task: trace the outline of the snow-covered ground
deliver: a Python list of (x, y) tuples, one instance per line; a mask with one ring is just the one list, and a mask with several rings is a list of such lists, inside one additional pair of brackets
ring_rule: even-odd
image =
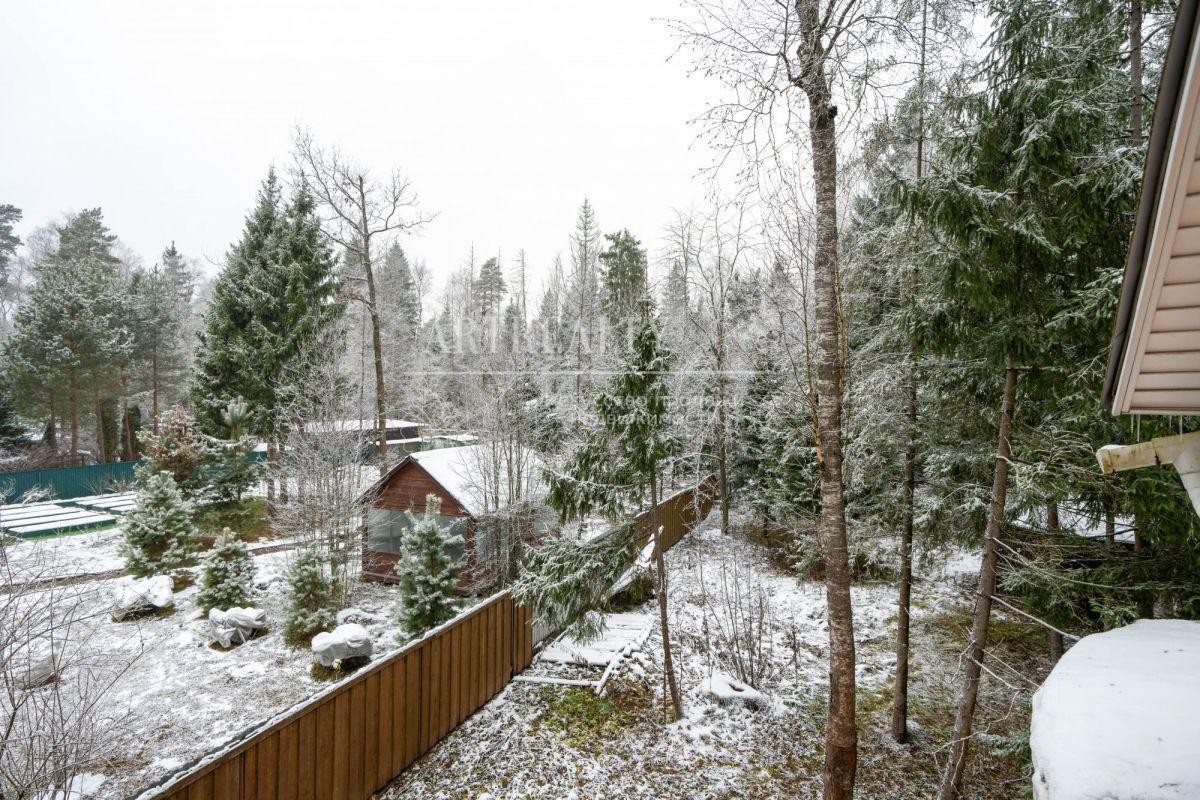
[[(666, 724), (660, 629), (620, 668), (602, 699), (589, 689), (515, 682), (392, 784), (386, 798), (655, 798), (819, 797), (827, 651), (823, 584), (802, 581), (771, 563), (765, 548), (743, 538), (720, 534), (718, 520), (712, 517), (669, 552), (671, 630), (684, 697), (685, 719)], [(950, 722), (957, 662), (967, 621), (962, 581), (978, 567), (977, 553), (950, 557), (920, 583), (914, 605), (913, 710), (914, 747), (892, 746), (884, 732), (890, 709), (895, 590), (889, 583), (854, 587), (861, 744), (858, 797), (905, 798), (927, 795), (940, 770), (939, 753)], [(995, 756), (989, 746), (978, 746), (973, 780), (986, 782), (987, 790), (970, 796), (997, 798), (1024, 797), (1029, 784), (1017, 760)], [(981, 702), (981, 730), (997, 733), (1026, 724), (1019, 704), (1006, 687), (986, 687)], [(540, 661), (531, 673), (595, 678), (600, 672)], [(738, 686), (738, 662), (756, 678)], [(733, 645), (736, 633), (748, 630), (747, 615), (755, 632)], [(658, 619), (654, 601), (637, 609)]]
[[(257, 555), (254, 604), (267, 612), (269, 627), (267, 634), (225, 652), (209, 647), (205, 619), (195, 605), (196, 585), (174, 593), (175, 613), (116, 624), (109, 619), (112, 590), (133, 580), (128, 577), (93, 580), (72, 588), (70, 597), (85, 604), (72, 638), (83, 643), (83, 657), (91, 656), (111, 669), (123, 671), (104, 700), (104, 716), (119, 721), (114, 730), (120, 740), (109, 742), (106, 751), (115, 755), (110, 764), (92, 767), (90, 798), (122, 798), (171, 772), (245, 728), (275, 714), (327, 686), (310, 676), (311, 653), (286, 646), (282, 638), (284, 603), (283, 575), (289, 551)], [(372, 636), (377, 653), (396, 647), (395, 588), (378, 584), (357, 583), (353, 603), (360, 613), (342, 613), (348, 620), (362, 623)], [(121, 534), (112, 531), (94, 535), (84, 534), (36, 544), (53, 546), (66, 564), (80, 564), (90, 552), (99, 566), (121, 567), (114, 548)], [(29, 543), (10, 549), (11, 558)], [(64, 681), (78, 679), (69, 670)]]

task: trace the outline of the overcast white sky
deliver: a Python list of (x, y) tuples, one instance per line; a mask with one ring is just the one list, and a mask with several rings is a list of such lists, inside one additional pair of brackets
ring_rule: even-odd
[(218, 262), (235, 239), (269, 164), (287, 167), (292, 128), (307, 124), (318, 138), (385, 172), (394, 163), (409, 174), (425, 208), (440, 215), (424, 233), (404, 243), (412, 256), (425, 259), (439, 277), (463, 262), (472, 241), (482, 256), (500, 251), (506, 260), (522, 246), (538, 269), (563, 249), (583, 195), (590, 196), (605, 232), (626, 226), (654, 246), (672, 210), (702, 199), (703, 185), (695, 173), (711, 159), (694, 141), (696, 130), (687, 122), (702, 111), (714, 88), (686, 75), (686, 59), (667, 62), (676, 45), (660, 17), (679, 14), (678, 0), (548, 0), (497, 2), (254, 0), (250, 2), (67, 2), (63, 0), (5, 0), (0, 37), (0, 201), (23, 208), (22, 234), (62, 213), (100, 205), (112, 229), (150, 264), (171, 239), (187, 254)]

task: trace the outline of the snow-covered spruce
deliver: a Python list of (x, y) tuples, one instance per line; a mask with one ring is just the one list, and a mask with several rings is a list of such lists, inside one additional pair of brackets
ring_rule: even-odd
[(196, 530), (192, 516), (192, 507), (182, 496), (170, 473), (163, 471), (147, 477), (139, 487), (136, 507), (126, 516), (124, 556), (127, 568), (133, 575), (141, 577), (178, 570), (191, 564)]
[(311, 548), (299, 552), (289, 563), (285, 577), (288, 597), (288, 609), (285, 624), (285, 639), (293, 645), (302, 646), (313, 634), (331, 629), (336, 622), (337, 604), (336, 587), (320, 554)]
[(400, 602), (399, 611), (401, 625), (408, 635), (414, 637), (452, 617), (456, 607), (454, 592), (458, 584), (462, 558), (454, 555), (461, 552), (464, 542), (462, 536), (439, 524), (441, 505), (439, 498), (431, 494), (426, 497), (426, 512), (420, 519), (410, 514), (412, 524), (404, 534), (401, 545), (401, 557), (395, 569), (400, 578), (399, 591)]
[(212, 548), (203, 558), (201, 587), (196, 599), (197, 605), (205, 612), (219, 608), (230, 608), (246, 605), (249, 600), (255, 573), (253, 561), (246, 546), (229, 528), (225, 528), (217, 538)]

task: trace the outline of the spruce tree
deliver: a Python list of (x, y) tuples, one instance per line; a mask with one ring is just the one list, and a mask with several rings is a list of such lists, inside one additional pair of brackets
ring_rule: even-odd
[[(270, 274), (279, 259), (285, 224), (279, 182), (272, 168), (261, 187), (255, 207), (245, 221), (241, 239), (229, 251), (225, 266), (215, 282), (196, 351), (190, 395), (197, 419), (203, 430), (213, 435), (220, 435), (221, 414), (231, 401), (238, 397), (245, 398), (267, 415), (272, 405), (262, 397), (264, 361), (270, 354), (260, 350), (252, 329), (256, 321), (253, 305), (249, 302), (254, 280), (262, 273)], [(260, 416), (251, 427), (254, 432), (263, 435), (266, 421)]]
[(939, 171), (905, 186), (908, 204), (923, 222), (935, 228), (940, 245), (927, 265), (938, 284), (940, 300), (917, 344), (922, 348), (992, 367), (1000, 409), (990, 507), (984, 537), (979, 592), (963, 673), (962, 695), (940, 794), (943, 800), (960, 797), (997, 576), (998, 544), (1005, 522), (1018, 384), (1023, 397), (1033, 403), (1055, 391), (1052, 376), (1040, 368), (1069, 362), (1063, 339), (1049, 334), (1058, 314), (1077, 312), (1078, 296), (1103, 267), (1122, 259), (1129, 229), (1112, 221), (1128, 219), (1132, 196), (1128, 147), (1113, 153), (1112, 142), (1123, 142), (1127, 126), (1122, 114), (1128, 87), (1119, 65), (1123, 37), (1105, 3), (1058, 4), (1046, 0), (1017, 0), (993, 7), (995, 23), (982, 81), (954, 103), (963, 134), (945, 143)]
[(197, 606), (206, 613), (213, 608), (225, 610), (234, 607), (246, 607), (249, 602), (256, 569), (248, 549), (229, 528), (225, 528), (217, 537), (210, 551), (203, 557), (201, 587), (197, 594)]
[(163, 471), (146, 477), (139, 486), (136, 505), (126, 517), (124, 525), (125, 541), (122, 551), (128, 571), (139, 577), (175, 572), (191, 564), (197, 532), (193, 523), (191, 505), (183, 498), (170, 473)]
[(415, 638), (425, 631), (453, 617), (456, 606), (454, 592), (458, 585), (462, 563), (461, 550), (464, 544), (462, 536), (439, 524), (441, 503), (439, 498), (431, 494), (426, 497), (426, 512), (420, 517), (409, 514), (411, 524), (402, 537), (400, 559), (395, 568), (399, 578), (399, 612), (401, 625), (407, 636)]
[(331, 630), (336, 623), (337, 601), (337, 588), (320, 553), (313, 549), (305, 549), (298, 552), (288, 566), (285, 576), (288, 607), (286, 614), (284, 637), (286, 641), (295, 646), (303, 646), (316, 633)]
[(13, 231), (13, 225), (21, 220), (22, 214), (20, 209), (10, 204), (0, 204), (0, 290), (7, 290), (8, 286), (11, 260), (22, 243), (20, 238)]
[[(668, 417), (669, 396), (666, 378), (672, 355), (662, 346), (651, 299), (645, 297), (640, 306), (638, 323), (620, 371), (606, 391), (599, 394), (595, 404), (601, 426), (586, 432), (582, 444), (573, 452), (563, 470), (547, 474), (550, 489), (547, 500), (564, 523), (578, 521), (598, 512), (610, 517), (628, 516), (630, 511), (648, 501), (660, 625), (662, 629), (664, 664), (673, 707), (677, 719), (683, 711), (673, 663), (667, 607), (667, 573), (659, 535), (658, 510), (660, 482), (667, 458), (676, 451), (678, 444)], [(612, 585), (608, 578), (620, 575), (632, 562), (635, 531), (628, 523), (617, 534), (597, 543), (551, 542), (534, 554), (515, 592), (551, 624), (569, 624), (585, 635), (598, 633), (597, 624), (589, 618)]]
[(607, 318), (614, 342), (620, 347), (626, 338), (630, 326), (636, 323), (640, 302), (648, 294), (646, 253), (637, 239), (627, 229), (614, 234), (606, 235), (609, 245), (598, 256), (601, 268), (602, 296), (602, 307)]

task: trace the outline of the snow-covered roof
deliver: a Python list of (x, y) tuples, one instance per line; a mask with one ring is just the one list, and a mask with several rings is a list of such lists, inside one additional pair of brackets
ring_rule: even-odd
[[(326, 431), (343, 432), (347, 431), (360, 432), (376, 431), (376, 419), (371, 419), (356, 419), (336, 420), (329, 422), (311, 422), (305, 425), (306, 432), (321, 432)], [(411, 427), (418, 427), (420, 423), (401, 419), (385, 419), (385, 429), (390, 430)]]
[(1063, 656), (1034, 697), (1030, 741), (1034, 763), (1034, 794), (1040, 800), (1171, 800), (1200, 797), (1200, 758), (1196, 757), (1200, 735), (1200, 622), (1177, 620), (1139, 620), (1128, 626), (1083, 638)]
[[(1104, 519), (1089, 515), (1082, 510), (1063, 503), (1059, 508), (1060, 525), (1064, 533), (1069, 533), (1089, 539), (1103, 539), (1106, 535), (1106, 528)], [(1045, 508), (1039, 508), (1035, 510), (1028, 510), (1018, 515), (1015, 521), (1018, 525), (1037, 531), (1046, 531), (1047, 523)], [(1114, 541), (1129, 544), (1134, 543), (1134, 521), (1131, 517), (1116, 516), (1114, 520)]]
[(413, 453), (408, 457), (420, 466), (473, 517), (480, 517), (510, 503), (514, 499), (508, 487), (520, 485), (523, 499), (540, 500), (545, 496), (547, 490), (542, 478), (543, 462), (534, 451), (518, 447), (518, 456), (513, 460), (520, 463), (511, 464), (499, 447), (492, 444), (440, 448)]

